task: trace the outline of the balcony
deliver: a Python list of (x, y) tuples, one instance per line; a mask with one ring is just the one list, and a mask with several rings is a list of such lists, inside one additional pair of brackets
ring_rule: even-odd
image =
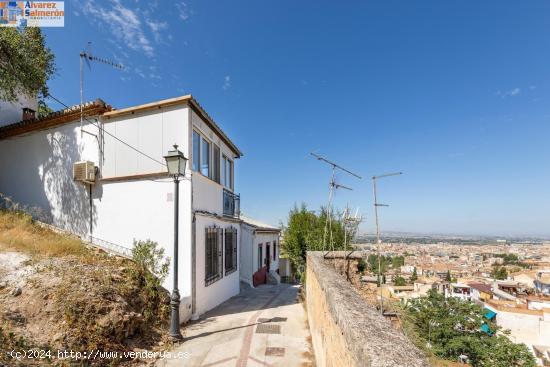
[(239, 218), (240, 214), (240, 195), (232, 193), (232, 192), (225, 189), (223, 191), (223, 215), (228, 217)]

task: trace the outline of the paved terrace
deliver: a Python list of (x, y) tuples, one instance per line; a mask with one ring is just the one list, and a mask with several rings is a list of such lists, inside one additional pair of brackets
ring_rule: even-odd
[(304, 308), (297, 298), (299, 287), (281, 284), (276, 286), (264, 285), (254, 289), (245, 289), (239, 295), (232, 298), (206, 314), (198, 321), (183, 328), (185, 341), (172, 352), (188, 352), (188, 359), (161, 360), (157, 365), (162, 367), (201, 366), (239, 367), (272, 366), (312, 366), (312, 359), (309, 332)]

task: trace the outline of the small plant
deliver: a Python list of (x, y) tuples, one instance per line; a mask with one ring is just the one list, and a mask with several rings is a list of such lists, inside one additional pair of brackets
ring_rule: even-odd
[(362, 274), (364, 273), (367, 267), (367, 265), (364, 259), (361, 258), (358, 262), (357, 265), (357, 271)]
[(162, 283), (168, 274), (169, 266), (169, 260), (164, 257), (164, 249), (158, 247), (157, 243), (150, 240), (144, 241), (134, 241), (134, 247), (132, 251), (132, 257), (136, 265), (130, 269), (131, 275), (142, 289), (142, 293), (144, 305), (143, 315), (146, 322), (150, 322), (158, 316), (167, 312), (167, 306), (162, 299)]

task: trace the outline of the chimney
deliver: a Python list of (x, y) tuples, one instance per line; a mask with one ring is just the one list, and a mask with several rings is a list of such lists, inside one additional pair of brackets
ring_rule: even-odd
[(24, 121), (31, 120), (35, 119), (35, 110), (33, 110), (27, 107), (23, 107), (25, 108), (22, 108), (22, 120)]

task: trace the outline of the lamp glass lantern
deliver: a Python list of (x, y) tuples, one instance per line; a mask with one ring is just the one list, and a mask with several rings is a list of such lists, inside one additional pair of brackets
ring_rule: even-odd
[(174, 145), (174, 150), (169, 151), (165, 157), (166, 163), (169, 175), (176, 177), (185, 175), (186, 165), (188, 160), (181, 151), (178, 150), (178, 145)]

